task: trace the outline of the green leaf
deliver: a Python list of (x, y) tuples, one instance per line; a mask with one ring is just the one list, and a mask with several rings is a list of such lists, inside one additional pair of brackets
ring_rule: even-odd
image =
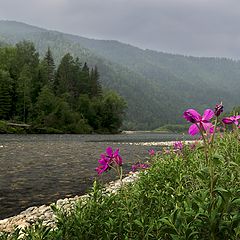
[(134, 223), (142, 228), (144, 228), (143, 223), (137, 219), (136, 220), (135, 218)]
[(222, 155), (215, 153), (213, 156), (213, 163), (218, 164), (220, 164), (223, 160), (224, 162), (224, 157)]

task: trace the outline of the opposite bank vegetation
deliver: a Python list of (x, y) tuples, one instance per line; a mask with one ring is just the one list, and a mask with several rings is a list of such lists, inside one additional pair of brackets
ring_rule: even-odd
[[(240, 239), (240, 193), (239, 189), (240, 179), (240, 135), (239, 128), (240, 114), (220, 119), (220, 115), (223, 109), (221, 104), (216, 106), (215, 112), (207, 108), (202, 116), (192, 108), (184, 112), (184, 118), (192, 124), (189, 129), (189, 134), (193, 135), (201, 133), (201, 140), (188, 145), (183, 142), (176, 142), (173, 147), (163, 148), (161, 152), (155, 152), (152, 148), (149, 152), (149, 163), (135, 163), (132, 170), (140, 169), (139, 179), (135, 182), (122, 186), (117, 193), (108, 193), (95, 181), (87, 202), (79, 200), (74, 208), (69, 213), (53, 206), (57, 219), (57, 228), (51, 228), (39, 223), (24, 230), (21, 235), (23, 239), (49, 239), (53, 240), (66, 239), (149, 239), (180, 240), (192, 239), (196, 240), (223, 239), (233, 240)], [(121, 169), (124, 162), (120, 155), (119, 148), (115, 152), (109, 146), (99, 160), (99, 165), (96, 169), (99, 174), (111, 170), (115, 170), (121, 181)], [(1, 239), (18, 239), (20, 235), (20, 230), (16, 230), (12, 234), (2, 233)], [(226, 131), (225, 124), (234, 126), (232, 131)]]
[[(0, 132), (4, 133), (13, 132), (20, 133), (24, 132), (37, 133), (81, 133), (102, 132), (113, 133), (118, 132), (123, 120), (124, 111), (126, 107), (125, 101), (115, 92), (102, 89), (99, 73), (97, 67), (89, 67), (86, 62), (82, 64), (79, 58), (75, 58), (68, 53), (63, 56), (58, 67), (56, 69), (50, 48), (48, 48), (44, 58), (40, 59), (39, 54), (31, 42), (23, 41), (13, 46), (0, 46), (0, 120), (6, 120), (0, 122)], [(17, 124), (9, 124), (8, 122)], [(18, 125), (20, 122), (22, 126)]]

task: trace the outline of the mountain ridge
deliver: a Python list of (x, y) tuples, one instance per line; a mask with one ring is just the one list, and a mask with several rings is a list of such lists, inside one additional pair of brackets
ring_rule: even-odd
[(197, 57), (166, 53), (140, 48), (114, 40), (97, 40), (36, 27), (23, 23), (9, 21), (5, 22), (0, 20), (0, 41), (4, 41), (11, 44), (14, 44), (25, 39), (33, 42), (42, 56), (46, 51), (48, 46), (52, 49), (53, 55), (57, 64), (63, 55), (69, 52), (75, 57), (79, 57), (82, 62), (86, 61), (91, 65), (98, 65), (102, 83), (105, 87), (117, 90), (127, 101), (129, 106), (125, 123), (125, 127), (131, 129), (152, 129), (165, 124), (182, 122), (181, 114), (188, 107), (198, 108), (201, 112), (205, 107), (214, 107), (215, 102), (224, 101), (226, 108), (229, 109), (233, 105), (240, 105), (238, 98), (240, 87), (239, 81), (240, 77), (240, 61), (223, 58), (207, 57)]

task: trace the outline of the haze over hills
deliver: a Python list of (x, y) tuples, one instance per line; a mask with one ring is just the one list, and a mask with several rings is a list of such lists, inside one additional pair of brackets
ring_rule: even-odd
[(25, 39), (33, 42), (40, 54), (44, 55), (49, 45), (58, 64), (62, 56), (69, 52), (74, 56), (78, 56), (81, 62), (87, 61), (91, 65), (97, 65), (100, 73), (100, 78), (104, 87), (116, 90), (125, 98), (128, 104), (127, 114), (125, 124), (126, 127), (138, 129), (152, 129), (168, 123), (178, 123), (182, 121), (182, 113), (185, 109), (190, 107), (199, 109), (200, 111), (207, 107), (214, 107), (216, 102), (223, 101), (227, 110), (236, 105), (240, 105), (239, 95), (240, 89), (240, 62), (222, 58), (201, 58), (170, 54), (148, 50), (143, 50), (133, 46), (116, 41), (104, 40), (96, 40), (62, 33), (55, 31), (51, 31), (22, 23), (11, 21), (0, 21), (0, 42), (4, 42), (14, 44)]

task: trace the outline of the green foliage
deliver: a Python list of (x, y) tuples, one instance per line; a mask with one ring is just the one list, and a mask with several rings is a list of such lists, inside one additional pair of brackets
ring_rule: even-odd
[(123, 98), (118, 95), (114, 92), (111, 91), (104, 94), (101, 105), (101, 126), (102, 128), (114, 133), (115, 132), (120, 128), (123, 120), (122, 118), (124, 113), (124, 109), (126, 108), (126, 104), (123, 99)]
[(12, 96), (11, 98), (12, 90), (12, 80), (9, 75), (9, 73), (5, 71), (0, 69), (0, 119), (8, 119), (11, 114)]
[[(117, 93), (112, 93), (111, 99), (102, 94), (102, 88), (99, 81), (99, 74), (97, 68), (89, 68), (86, 62), (82, 65), (78, 58), (75, 58), (68, 53), (64, 55), (56, 71), (50, 47), (47, 51), (43, 60), (39, 61), (39, 55), (36, 51), (34, 45), (30, 42), (24, 41), (17, 44), (15, 48), (5, 47), (0, 48), (0, 119), (30, 123), (32, 132), (53, 132), (57, 131), (71, 133), (89, 133), (93, 131), (102, 132), (117, 132), (122, 123), (125, 104), (122, 98), (118, 97)], [(107, 118), (104, 114), (108, 114)]]
[(27, 230), (28, 236), (41, 236), (46, 232), (46, 239), (137, 239), (191, 240), (207, 240), (212, 239), (219, 240), (224, 239), (233, 240), (240, 239), (240, 193), (239, 189), (240, 173), (240, 152), (238, 136), (232, 133), (226, 133), (224, 137), (218, 136), (213, 147), (213, 156), (215, 164), (214, 198), (211, 198), (209, 190), (209, 173), (206, 167), (205, 156), (201, 143), (194, 147), (185, 145), (181, 152), (177, 152), (170, 148), (170, 154), (158, 153), (151, 161), (151, 168), (141, 173), (138, 181), (124, 187), (116, 194), (106, 194), (103, 188), (98, 184), (94, 184), (87, 200), (81, 199), (70, 213), (64, 211), (53, 206), (57, 219), (57, 229), (43, 228), (40, 224)]
[(24, 128), (20, 127), (14, 126), (9, 125), (7, 121), (1, 121), (0, 119), (0, 134), (7, 134), (11, 133), (16, 134), (24, 134), (28, 132), (28, 130)]

